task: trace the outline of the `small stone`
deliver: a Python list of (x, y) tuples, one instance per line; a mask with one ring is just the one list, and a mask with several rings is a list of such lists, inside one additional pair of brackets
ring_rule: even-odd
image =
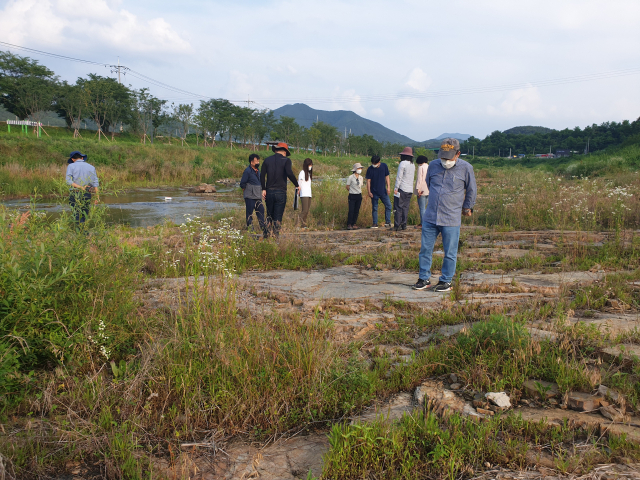
[(581, 411), (592, 411), (600, 407), (600, 403), (601, 397), (597, 397), (586, 393), (578, 392), (570, 392), (568, 396), (568, 407), (574, 410)]
[(486, 468), (490, 468), (491, 466), (492, 465), (488, 462), (485, 462), (484, 465)]
[(506, 408), (497, 406), (492, 404), (489, 404), (487, 408), (492, 411), (496, 413), (499, 413), (507, 410)]
[(508, 395), (504, 392), (488, 392), (485, 396), (490, 402), (499, 407), (507, 409), (511, 407), (511, 403)]
[(617, 392), (603, 385), (599, 385), (598, 389), (598, 393), (605, 398), (608, 398), (612, 400), (617, 403), (621, 400), (620, 399), (621, 395)]
[(455, 384), (451, 384), (450, 387), (451, 390), (459, 390), (461, 388), (461, 384), (457, 383), (453, 383)]
[(540, 380), (530, 379), (524, 383), (524, 388), (529, 396), (536, 398), (540, 398), (540, 393), (542, 392), (544, 398), (548, 399), (554, 397), (558, 394), (558, 388), (557, 384)]
[(305, 302), (301, 299), (294, 299), (293, 301), (293, 305), (296, 306), (302, 306), (304, 303)]
[(289, 303), (289, 299), (287, 296), (283, 295), (279, 295), (276, 297), (276, 301), (279, 303)]
[(614, 422), (624, 422), (624, 415), (612, 406), (604, 406), (600, 408), (600, 413), (606, 418)]
[(476, 407), (477, 414), (478, 413), (484, 415), (492, 416), (496, 414), (493, 411), (484, 409), (485, 408)]
[(457, 375), (452, 373), (449, 377), (452, 384), (458, 383), (457, 382)]
[(555, 398), (551, 398), (548, 400), (549, 404), (550, 404), (555, 406), (559, 404), (558, 400), (554, 399)]
[(479, 408), (486, 408), (487, 404), (487, 402), (483, 400), (473, 400), (472, 404), (473, 404), (474, 407)]

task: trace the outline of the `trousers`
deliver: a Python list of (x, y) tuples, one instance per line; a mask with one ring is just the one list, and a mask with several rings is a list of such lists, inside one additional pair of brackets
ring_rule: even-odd
[(91, 193), (84, 192), (80, 191), (74, 191), (70, 193), (69, 202), (74, 218), (76, 223), (80, 224), (85, 222), (89, 215), (90, 206), (92, 197)]
[(394, 200), (397, 200), (396, 207), (396, 214), (394, 218), (394, 224), (397, 226), (402, 226), (406, 225), (409, 211), (410, 204), (412, 193), (408, 193), (401, 190), (399, 191), (400, 197), (394, 197)]
[(251, 199), (245, 198), (246, 214), (246, 223), (247, 227), (251, 227), (253, 220), (253, 212), (255, 211), (258, 222), (261, 229), (264, 232), (266, 228), (265, 219), (264, 215), (265, 211), (264, 206), (261, 200)]
[(442, 269), (442, 273), (439, 280), (444, 282), (451, 283), (456, 270), (458, 246), (460, 231), (460, 226), (438, 226), (434, 224), (423, 221), (422, 225), (421, 248), (419, 255), (419, 278), (425, 280), (431, 279), (431, 270), (433, 250), (437, 236), (441, 234), (442, 238), (444, 254)]
[(306, 227), (307, 225), (307, 220), (310, 209), (311, 203), (311, 198), (313, 197), (300, 197), (301, 202), (302, 206), (302, 209), (300, 217), (300, 222), (302, 227)]
[(266, 236), (271, 233), (278, 237), (287, 199), (286, 191), (276, 190), (267, 191), (265, 200), (267, 212), (265, 237)]
[(362, 194), (349, 194), (348, 201), (349, 207), (348, 214), (347, 226), (352, 226), (356, 224), (358, 217), (360, 208), (362, 201)]
[(378, 225), (378, 200), (382, 201), (385, 211), (385, 224), (391, 224), (391, 215), (392, 207), (390, 199), (388, 194), (380, 195), (376, 195), (374, 192), (372, 200), (372, 220), (374, 225)]

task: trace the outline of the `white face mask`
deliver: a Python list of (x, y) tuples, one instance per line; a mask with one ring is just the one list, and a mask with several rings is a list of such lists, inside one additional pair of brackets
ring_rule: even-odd
[(361, 174), (362, 170), (363, 169), (358, 169), (357, 168), (356, 173)]
[(376, 163), (378, 164), (373, 164), (374, 169), (375, 168), (379, 168), (380, 164), (380, 162)]
[(455, 165), (456, 161), (454, 160), (442, 160), (441, 158), (441, 162), (443, 166), (445, 169), (449, 169), (453, 167)]
[(310, 172), (312, 170), (312, 166), (309, 166), (308, 169)]

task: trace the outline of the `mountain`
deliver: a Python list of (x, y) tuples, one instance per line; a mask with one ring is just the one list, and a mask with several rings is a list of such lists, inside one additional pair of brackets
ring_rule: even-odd
[(457, 139), (462, 142), (463, 141), (467, 140), (467, 139), (472, 136), (468, 134), (452, 133), (443, 133), (443, 134), (439, 136), (432, 140), (442, 140), (446, 138), (453, 138)]
[(310, 107), (305, 104), (298, 103), (291, 105), (285, 105), (274, 110), (275, 118), (283, 116), (293, 117), (299, 125), (309, 128), (317, 120), (327, 123), (336, 127), (338, 131), (344, 133), (345, 129), (355, 135), (361, 135), (365, 134), (373, 136), (377, 140), (381, 142), (399, 143), (407, 145), (415, 145), (415, 141), (384, 126), (377, 122), (370, 120), (364, 118), (351, 111), (340, 110), (334, 111), (317, 110)]
[(546, 127), (536, 126), (517, 126), (504, 131), (501, 133), (507, 134), (520, 135), (524, 134), (525, 135), (532, 135), (538, 133), (549, 133), (554, 130)]

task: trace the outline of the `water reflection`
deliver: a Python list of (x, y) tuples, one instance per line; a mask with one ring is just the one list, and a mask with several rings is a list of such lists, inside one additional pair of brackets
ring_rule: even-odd
[[(143, 188), (130, 191), (117, 195), (100, 195), (100, 201), (108, 205), (108, 222), (115, 224), (125, 224), (134, 227), (143, 227), (155, 225), (168, 220), (178, 224), (183, 223), (186, 214), (204, 217), (235, 209), (242, 205), (241, 199), (234, 189), (218, 189), (219, 195), (212, 197), (200, 197), (188, 196), (186, 189)], [(44, 199), (36, 203), (37, 209), (46, 212), (55, 218), (63, 209), (69, 209), (67, 204), (61, 205), (52, 199)], [(1, 202), (9, 208), (28, 209), (30, 205), (30, 199), (17, 199)]]

